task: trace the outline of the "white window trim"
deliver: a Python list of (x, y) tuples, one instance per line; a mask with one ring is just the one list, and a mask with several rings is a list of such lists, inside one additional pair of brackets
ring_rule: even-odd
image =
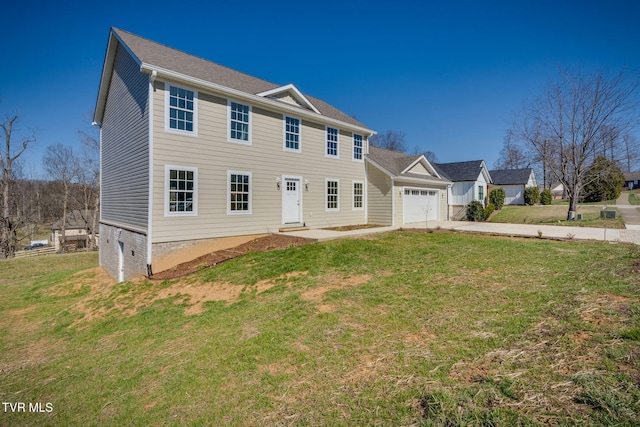
[[(192, 136), (198, 136), (198, 91), (191, 88), (166, 82), (164, 91), (165, 95), (164, 105), (165, 107), (165, 130), (166, 132)], [(170, 128), (170, 87), (187, 90), (193, 92), (194, 96), (193, 103), (194, 101), (193, 120), (193, 130), (191, 131)]]
[[(360, 163), (364, 162), (365, 142), (365, 140), (364, 135), (353, 133), (352, 136), (352, 159), (354, 162), (358, 162)], [(360, 136), (362, 139), (362, 146), (360, 147), (361, 151), (361, 158), (359, 159), (358, 160), (355, 156), (355, 139), (356, 135)]]
[[(291, 115), (283, 114), (283, 150), (289, 152), (302, 153), (302, 120), (298, 117)], [(299, 121), (298, 145), (298, 149), (295, 149), (287, 147), (287, 143), (286, 139), (287, 131), (286, 129), (287, 125), (287, 118), (295, 119)]]
[[(227, 170), (226, 194), (227, 202), (227, 215), (252, 215), (252, 201), (253, 185), (252, 172), (232, 170)], [(249, 190), (248, 211), (235, 211), (231, 210), (231, 197), (230, 180), (232, 174), (245, 175), (249, 175)]]
[[(325, 200), (324, 198), (325, 211), (330, 212), (335, 212), (340, 211), (340, 180), (335, 178), (326, 178), (325, 181)], [(336, 182), (337, 184), (337, 196), (336, 202), (337, 207), (335, 208), (329, 208), (328, 205), (328, 184), (331, 180), (331, 182)]]
[[(340, 129), (336, 127), (329, 126), (325, 126), (325, 144), (324, 148), (325, 152), (325, 157), (339, 159), (340, 157)], [(329, 128), (337, 130), (336, 152), (336, 155), (332, 155), (328, 154), (328, 130)]]
[[(252, 124), (253, 120), (252, 113), (252, 107), (250, 104), (232, 99), (228, 99), (227, 102), (227, 141), (233, 143), (245, 145), (252, 145)], [(248, 107), (248, 114), (249, 118), (248, 129), (248, 139), (247, 141), (231, 138), (231, 104), (233, 103), (243, 105)]]
[[(354, 180), (353, 179), (351, 188), (352, 190), (352, 210), (357, 211), (362, 211), (364, 210), (365, 202), (365, 184), (363, 180)], [(361, 184), (362, 186), (362, 195), (361, 193), (362, 201), (362, 207), (355, 207), (355, 184)]]
[[(165, 177), (164, 200), (164, 217), (187, 216), (197, 216), (198, 202), (198, 167), (193, 167), (174, 165), (165, 165)], [(194, 183), (193, 210), (190, 212), (171, 212), (169, 208), (170, 202), (169, 191), (170, 193), (170, 170), (174, 169), (177, 170), (192, 171), (194, 174)]]

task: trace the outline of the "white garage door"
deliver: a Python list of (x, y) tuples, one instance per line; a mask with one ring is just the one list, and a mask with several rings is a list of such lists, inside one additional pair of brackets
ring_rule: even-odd
[(524, 195), (522, 186), (503, 186), (505, 193), (505, 200), (504, 205), (524, 205)]
[(404, 223), (418, 222), (428, 220), (439, 220), (439, 204), (438, 191), (412, 188), (405, 188), (403, 200)]

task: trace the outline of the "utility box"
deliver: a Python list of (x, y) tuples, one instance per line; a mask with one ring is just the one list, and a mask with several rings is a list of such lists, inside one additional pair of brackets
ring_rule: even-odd
[(600, 213), (600, 218), (608, 219), (615, 218), (616, 218), (616, 211), (614, 210), (601, 210)]
[(577, 216), (577, 220), (583, 220), (583, 215), (582, 213), (578, 213)]

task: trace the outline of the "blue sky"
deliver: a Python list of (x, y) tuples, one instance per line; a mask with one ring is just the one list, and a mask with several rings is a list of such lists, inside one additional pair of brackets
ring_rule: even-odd
[(39, 1), (12, 2), (4, 6), (0, 38), (3, 42), (0, 70), (0, 117), (17, 112), (21, 118), (16, 136), (35, 133), (37, 140), (23, 157), (25, 174), (41, 178), (42, 155), (48, 145), (61, 143), (79, 147), (78, 130), (98, 134), (90, 125), (110, 26), (117, 27), (277, 84), (293, 83), (304, 93), (321, 98), (379, 132), (391, 129), (405, 132), (409, 150), (433, 150), (441, 162), (484, 159), (491, 168), (498, 157), (509, 122), (525, 100), (534, 98), (561, 67), (640, 71), (640, 2), (630, 0), (532, 1), (378, 1), (320, 1), (168, 2), (163, 0), (144, 2), (114, 0), (110, 2), (86, 2), (81, 5)]

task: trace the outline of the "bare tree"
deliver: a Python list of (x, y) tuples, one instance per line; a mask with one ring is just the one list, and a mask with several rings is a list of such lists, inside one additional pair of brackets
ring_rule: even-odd
[(508, 134), (504, 139), (504, 143), (503, 148), (500, 152), (500, 156), (494, 164), (494, 169), (520, 169), (529, 167), (531, 162), (529, 157), (521, 146), (514, 141), (511, 135)]
[(79, 170), (79, 181), (83, 189), (83, 198), (82, 202), (85, 213), (91, 217), (84, 218), (87, 224), (91, 224), (89, 232), (91, 236), (89, 250), (96, 250), (96, 242), (98, 218), (100, 206), (100, 166), (99, 162), (100, 148), (99, 140), (83, 131), (79, 131), (79, 135), (83, 146), (82, 155), (82, 166)]
[(612, 129), (619, 133), (625, 133), (634, 127), (637, 123), (638, 94), (640, 83), (637, 77), (622, 72), (612, 75), (602, 72), (587, 74), (579, 71), (574, 73), (561, 72), (559, 78), (548, 86), (542, 95), (525, 106), (520, 117), (515, 120), (509, 132), (516, 140), (526, 145), (544, 159), (553, 174), (563, 185), (569, 200), (568, 219), (573, 219), (577, 208), (577, 203), (585, 183), (585, 174), (595, 154), (602, 153), (606, 146), (608, 132)]
[(407, 149), (405, 139), (405, 133), (401, 131), (387, 130), (385, 133), (377, 134), (369, 138), (369, 143), (374, 146), (390, 150), (401, 152), (406, 152)]
[(625, 134), (623, 138), (623, 153), (622, 158), (620, 161), (621, 166), (624, 172), (633, 172), (634, 168), (640, 172), (640, 145), (636, 137), (630, 134)]
[(63, 201), (61, 231), (61, 244), (62, 250), (64, 253), (66, 238), (66, 228), (69, 200), (72, 184), (77, 180), (80, 167), (80, 163), (71, 147), (60, 144), (48, 146), (45, 154), (43, 160), (44, 169), (49, 177), (54, 180), (60, 182), (63, 189)]
[(14, 166), (17, 166), (16, 160), (25, 152), (31, 142), (35, 141), (35, 137), (24, 137), (20, 138), (17, 145), (17, 149), (12, 147), (12, 138), (15, 126), (19, 118), (17, 114), (12, 116), (8, 116), (4, 122), (0, 123), (0, 127), (3, 131), (4, 142), (5, 142), (2, 152), (0, 152), (0, 171), (1, 175), (0, 186), (2, 190), (2, 198), (3, 202), (1, 230), (0, 252), (5, 258), (12, 257), (16, 249), (17, 240), (16, 231), (17, 225), (12, 215), (10, 207), (10, 197), (12, 193), (12, 186), (14, 179)]

